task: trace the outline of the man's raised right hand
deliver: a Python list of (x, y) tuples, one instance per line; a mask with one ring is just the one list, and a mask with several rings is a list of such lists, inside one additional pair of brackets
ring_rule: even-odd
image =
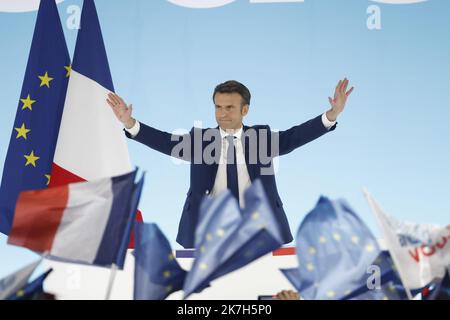
[(107, 102), (111, 107), (115, 115), (119, 121), (123, 124), (126, 129), (130, 129), (131, 128), (135, 125), (136, 121), (131, 115), (132, 113), (132, 105), (127, 106), (123, 99), (119, 96), (116, 94), (112, 92), (108, 94), (108, 98), (106, 100)]

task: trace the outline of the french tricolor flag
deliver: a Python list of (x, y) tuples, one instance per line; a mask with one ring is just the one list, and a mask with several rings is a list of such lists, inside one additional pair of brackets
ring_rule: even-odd
[(128, 241), (132, 228), (143, 184), (144, 177), (138, 184), (134, 183), (136, 171), (116, 177), (76, 183), (46, 189), (22, 192), (19, 196), (16, 206), (13, 224), (8, 240), (9, 244), (25, 247), (36, 252), (44, 253), (51, 258), (64, 261), (89, 264), (108, 267), (114, 264), (120, 269), (123, 267)]
[[(123, 126), (116, 118), (106, 101), (107, 94), (114, 91), (113, 83), (99, 21), (94, 2), (93, 0), (84, 0), (81, 18), (71, 70), (66, 97), (51, 173), (50, 187), (58, 186), (73, 182), (97, 180), (96, 179), (121, 175), (133, 170), (125, 137), (123, 133)], [(138, 211), (137, 219), (142, 221), (142, 217)], [(132, 242), (129, 247), (134, 247)]]

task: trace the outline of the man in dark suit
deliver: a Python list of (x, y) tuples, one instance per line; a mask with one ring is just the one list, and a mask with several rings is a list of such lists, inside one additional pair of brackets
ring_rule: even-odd
[(175, 135), (155, 129), (137, 121), (132, 116), (132, 105), (127, 106), (121, 97), (113, 93), (108, 94), (107, 101), (118, 119), (123, 123), (126, 136), (165, 154), (191, 162), (190, 186), (184, 206), (178, 230), (177, 242), (185, 248), (193, 248), (195, 230), (198, 223), (199, 207), (204, 195), (214, 196), (228, 188), (236, 198), (242, 208), (245, 204), (243, 195), (246, 189), (257, 177), (261, 180), (271, 206), (279, 224), (285, 243), (289, 243), (293, 239), (276, 185), (273, 158), (286, 154), (303, 145), (335, 129), (337, 116), (343, 111), (347, 98), (354, 89), (347, 90), (349, 80), (345, 79), (337, 83), (334, 98), (329, 97), (331, 109), (313, 119), (284, 131), (272, 132), (267, 124), (249, 127), (243, 125), (243, 120), (249, 110), (251, 95), (247, 87), (236, 81), (228, 81), (218, 85), (214, 90), (213, 99), (218, 127), (206, 129), (192, 128), (189, 134)]

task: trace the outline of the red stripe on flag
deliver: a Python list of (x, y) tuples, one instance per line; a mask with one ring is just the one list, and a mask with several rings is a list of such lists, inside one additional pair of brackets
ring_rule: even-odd
[[(133, 229), (130, 236), (130, 241), (128, 247), (130, 249), (134, 249), (135, 247), (135, 240), (134, 227)], [(139, 222), (143, 222), (143, 220), (142, 215), (140, 210), (137, 210), (135, 221)]]
[(64, 210), (66, 207), (68, 199), (68, 186), (61, 186), (61, 187), (32, 191), (22, 192), (19, 196), (16, 206), (12, 228), (8, 240), (9, 244), (25, 247), (35, 251), (42, 252), (50, 251), (52, 246), (53, 241), (62, 218)]
[[(52, 165), (51, 177), (49, 187), (53, 187), (70, 184), (68, 183), (82, 182), (86, 181), (86, 180), (61, 167), (54, 163)], [(128, 247), (130, 249), (134, 249), (135, 245), (134, 228), (133, 229), (130, 236), (130, 241)], [(143, 218), (140, 210), (138, 210), (136, 214), (136, 221), (143, 222)]]
[(294, 247), (287, 247), (283, 248), (280, 248), (272, 252), (272, 255), (275, 256), (293, 255), (297, 254), (296, 253), (296, 248)]
[(57, 164), (53, 163), (52, 166), (49, 188), (64, 185), (66, 185), (70, 183), (81, 182), (86, 181), (86, 180), (57, 165)]

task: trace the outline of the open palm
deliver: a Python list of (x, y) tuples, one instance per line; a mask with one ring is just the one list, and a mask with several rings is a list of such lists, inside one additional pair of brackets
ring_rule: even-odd
[(347, 92), (348, 83), (349, 85), (349, 80), (345, 78), (343, 79), (345, 80), (339, 80), (339, 81), (336, 87), (334, 95), (334, 98), (329, 97), (328, 99), (334, 113), (337, 115), (341, 113), (344, 110), (347, 99), (349, 96), (353, 91), (354, 87), (351, 87)]

